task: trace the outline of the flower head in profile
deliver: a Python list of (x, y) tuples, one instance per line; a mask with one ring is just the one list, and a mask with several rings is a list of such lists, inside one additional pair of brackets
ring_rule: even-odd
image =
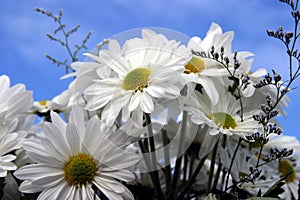
[(95, 116), (89, 120), (85, 126), (83, 110), (76, 106), (71, 112), (69, 122), (65, 123), (56, 113), (51, 112), (51, 117), (52, 123), (46, 123), (44, 129), (45, 137), (37, 138), (32, 138), (25, 140), (23, 146), (29, 156), (35, 163), (20, 168), (13, 174), (18, 178), (25, 181), (20, 185), (19, 190), (25, 193), (32, 193), (41, 192), (38, 199), (94, 199), (94, 192), (92, 188), (92, 184), (105, 195), (108, 199), (133, 199), (132, 195), (126, 187), (119, 182), (122, 181), (127, 182), (134, 179), (133, 173), (127, 169), (138, 162), (138, 157), (134, 154), (127, 155), (125, 151), (117, 147), (108, 139), (111, 129), (104, 128), (101, 124), (99, 118)]
[(58, 110), (60, 110), (62, 106), (55, 102), (51, 100), (43, 100), (41, 101), (37, 101), (33, 102), (33, 106), (32, 109), (34, 113), (41, 114), (45, 113), (50, 112), (50, 110), (60, 111)]
[(24, 130), (28, 128), (31, 124), (31, 117), (26, 116), (25, 114), (32, 106), (33, 101), (32, 96), (32, 92), (27, 90), (23, 84), (17, 84), (13, 86), (10, 85), (10, 78), (3, 74), (0, 78), (0, 177), (6, 177), (8, 171), (15, 170), (18, 168), (12, 161), (16, 160), (16, 156), (12, 152), (18, 149), (22, 146), (21, 144), (27, 134), (23, 131), (19, 130)]
[(128, 40), (121, 46), (117, 40), (110, 40), (108, 46), (108, 50), (100, 50), (99, 55), (87, 54), (87, 55), (98, 62), (103, 64), (113, 71), (111, 77), (94, 80), (94, 84), (87, 88), (85, 93), (89, 98), (86, 108), (91, 111), (103, 108), (102, 118), (106, 120), (107, 124), (111, 124), (120, 112), (122, 110), (123, 117), (125, 120), (131, 115), (129, 114), (137, 109), (146, 113), (151, 113), (154, 109), (155, 104), (157, 99), (164, 98), (171, 99), (179, 96), (181, 88), (180, 83), (181, 75), (184, 70), (184, 66), (186, 62), (186, 48), (180, 45), (174, 40), (168, 40), (164, 35), (148, 30), (142, 30), (142, 38), (136, 38)]

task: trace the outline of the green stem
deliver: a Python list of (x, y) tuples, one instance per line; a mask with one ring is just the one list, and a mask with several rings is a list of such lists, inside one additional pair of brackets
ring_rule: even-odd
[[(147, 156), (149, 153), (149, 151), (145, 145), (140, 139), (138, 142), (141, 150), (142, 152), (143, 160), (144, 158), (146, 166), (150, 166), (150, 161), (148, 156)], [(154, 175), (152, 171), (149, 171), (148, 173), (150, 176), (153, 183), (155, 182), (154, 177)]]
[(149, 158), (145, 155), (148, 153), (149, 153), (149, 152), (144, 143), (140, 140), (138, 142), (143, 155), (143, 157), (147, 166), (151, 165), (150, 164)]
[(259, 163), (261, 156), (264, 145), (263, 142), (260, 146), (260, 149), (259, 154), (257, 159), (256, 168), (259, 167)]
[(232, 156), (229, 168), (227, 174), (225, 186), (225, 191), (227, 191), (228, 184), (229, 178), (230, 173), (235, 159), (237, 153), (239, 148), (242, 141), (242, 140), (241, 136), (238, 141), (238, 143), (235, 149), (233, 156)]
[(146, 113), (145, 112), (146, 124), (146, 125), (148, 129), (148, 139), (150, 147), (150, 154), (151, 163), (150, 170), (152, 171), (153, 177), (153, 182), (154, 186), (158, 199), (162, 199), (163, 195), (159, 179), (158, 170), (156, 169), (157, 167), (157, 162), (155, 150), (155, 146), (152, 127), (151, 118), (150, 114)]
[(190, 180), (193, 172), (193, 168), (195, 159), (192, 157), (190, 159), (189, 172), (189, 178)]
[(204, 164), (205, 161), (207, 157), (206, 155), (205, 157), (201, 159), (197, 167), (189, 180), (179, 192), (178, 194), (179, 194), (177, 198), (175, 199), (180, 200), (184, 199), (184, 197), (186, 193), (189, 189), (192, 184), (193, 184), (196, 179), (197, 176), (201, 169)]
[(179, 155), (182, 153), (182, 149), (184, 144), (186, 132), (187, 123), (187, 119), (188, 115), (187, 111), (183, 111), (183, 115), (181, 124), (180, 139), (177, 155), (177, 160), (176, 160), (174, 172), (172, 184), (172, 188), (170, 196), (175, 195), (177, 192), (177, 188), (178, 182), (181, 172), (182, 159), (182, 155)]
[(212, 154), (212, 156), (210, 166), (210, 170), (208, 182), (206, 190), (206, 196), (210, 193), (211, 189), (212, 179), (213, 179), (214, 169), (216, 158), (217, 151), (218, 147), (218, 142), (217, 142), (214, 147)]
[(183, 175), (183, 180), (184, 182), (188, 179), (185, 178), (187, 178), (187, 174), (188, 162), (188, 158), (186, 154), (185, 154), (183, 158), (184, 158), (184, 162)]
[[(212, 190), (215, 190), (217, 186), (220, 176), (220, 175), (222, 168), (222, 164), (220, 158), (218, 160), (218, 166), (214, 181), (212, 188)], [(227, 139), (227, 136), (225, 135), (223, 135), (222, 147), (225, 148)]]
[(165, 167), (165, 171), (166, 187), (166, 193), (170, 192), (171, 186), (171, 170), (170, 161), (170, 157), (169, 152), (170, 154), (168, 143), (169, 145), (169, 141), (170, 142), (168, 137), (167, 134), (166, 130), (162, 129), (162, 133), (164, 148), (164, 155), (165, 163), (167, 163), (167, 165)]

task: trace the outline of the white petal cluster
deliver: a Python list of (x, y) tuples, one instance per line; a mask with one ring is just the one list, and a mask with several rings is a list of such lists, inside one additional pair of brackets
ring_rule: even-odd
[[(134, 199), (128, 189), (115, 179), (127, 182), (134, 179), (133, 173), (126, 169), (138, 162), (138, 157), (134, 154), (128, 154), (122, 149), (116, 146), (108, 139), (109, 134), (113, 134), (110, 130), (103, 128), (98, 117), (96, 116), (89, 120), (85, 126), (83, 111), (79, 107), (75, 107), (70, 114), (69, 122), (65, 123), (56, 113), (51, 112), (52, 123), (46, 123), (44, 129), (45, 137), (41, 138), (32, 138), (28, 139), (24, 142), (23, 146), (29, 156), (35, 163), (20, 168), (13, 174), (18, 178), (24, 181), (19, 188), (21, 192), (29, 193), (42, 192), (37, 199), (93, 199), (94, 193), (92, 186), (93, 184), (110, 199)], [(83, 160), (87, 156), (95, 162), (95, 174), (93, 174), (92, 180), (79, 184), (71, 184), (69, 179), (76, 179), (71, 175), (67, 174), (66, 165), (72, 156), (77, 156), (83, 154), (82, 163), (89, 167), (90, 165), (90, 160)], [(74, 173), (80, 173), (80, 169), (84, 171), (81, 175), (85, 175), (84, 170), (79, 165), (75, 165)]]
[[(197, 195), (206, 189), (222, 193), (231, 191), (245, 193), (246, 197), (268, 191), (282, 176), (291, 175), (285, 178), (285, 191), (281, 196), (286, 199), (299, 198), (297, 192), (300, 176), (299, 157), (300, 145), (295, 137), (279, 136), (273, 137), (273, 133), (281, 133), (272, 114), (285, 114), (282, 108), (287, 106), (289, 99), (285, 96), (275, 105), (278, 112), (268, 113), (268, 109), (274, 100), (279, 98), (280, 90), (271, 84), (258, 89), (257, 84), (265, 80), (266, 69), (252, 69), (253, 54), (247, 51), (233, 52), (232, 44), (234, 32), (224, 32), (218, 24), (212, 23), (205, 37), (185, 37), (185, 42), (169, 30), (155, 32), (151, 29), (139, 29), (138, 35), (130, 31), (116, 36), (99, 44), (97, 50), (85, 53), (86, 60), (73, 62), (71, 66), (73, 72), (61, 78), (73, 78), (67, 89), (52, 99), (33, 102), (32, 93), (21, 84), (10, 86), (10, 79), (4, 75), (0, 76), (0, 177), (7, 177), (7, 188), (17, 185), (13, 177), (23, 182), (19, 186), (19, 199), (29, 193), (36, 193), (39, 199), (120, 199), (133, 199), (145, 191), (149, 191), (154, 199), (186, 199), (204, 197)], [(274, 149), (293, 148), (294, 154), (267, 162), (268, 156)], [(39, 116), (42, 122), (32, 125), (34, 115)], [(261, 169), (261, 174), (253, 169)], [(10, 171), (15, 171), (12, 178)], [(266, 99), (270, 99), (266, 107)]]
[(25, 85), (21, 84), (13, 85), (15, 86), (10, 87), (10, 80), (8, 76), (4, 75), (3, 75), (1, 76), (0, 77), (0, 125), (4, 125), (8, 127), (9, 127), (10, 131), (13, 131), (19, 129), (24, 125), (25, 118), (26, 118), (25, 114), (31, 109), (33, 103), (32, 92), (26, 90)]
[(10, 84), (10, 80), (8, 76), (2, 75), (0, 78), (0, 177), (6, 177), (8, 171), (12, 171), (17, 169), (17, 166), (13, 162), (16, 158), (13, 152), (16, 150), (21, 148), (23, 146), (21, 144), (27, 133), (23, 131), (31, 126), (32, 121), (32, 117), (26, 115), (31, 107), (33, 101), (32, 96), (32, 92), (27, 90), (23, 84), (18, 84), (11, 87)]

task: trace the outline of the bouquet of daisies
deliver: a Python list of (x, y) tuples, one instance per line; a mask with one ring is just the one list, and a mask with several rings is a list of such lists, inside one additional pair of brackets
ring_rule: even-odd
[[(31, 92), (22, 84), (11, 86), (9, 78), (5, 75), (0, 76), (0, 153), (0, 196), (5, 199), (176, 199), (292, 199), (299, 199), (300, 168), (299, 163), (300, 142), (295, 137), (284, 135), (275, 117), (286, 114), (283, 109), (288, 106), (289, 98), (285, 95), (292, 90), (293, 83), (300, 74), (300, 55), (297, 48), (299, 36), (298, 27), (300, 16), (298, 1), (282, 1), (291, 7), (295, 28), (293, 32), (284, 31), (280, 26), (276, 31), (267, 30), (267, 34), (282, 41), (285, 45), (290, 62), (288, 68), (290, 76), (284, 79), (274, 69), (271, 73), (262, 68), (255, 71), (252, 68), (253, 56), (251, 52), (232, 52), (233, 32), (223, 32), (219, 24), (213, 23), (204, 38), (190, 37), (178, 32), (161, 28), (151, 28), (135, 29), (120, 33), (98, 44), (94, 50), (85, 53), (86, 57), (85, 61), (79, 61), (76, 54), (84, 48), (90, 33), (72, 53), (67, 43), (69, 35), (77, 31), (78, 26), (68, 32), (61, 21), (62, 13), (57, 16), (42, 9), (35, 10), (54, 19), (59, 25), (55, 33), (62, 32), (65, 41), (49, 34), (49, 38), (68, 48), (72, 62), (68, 64), (46, 55), (54, 64), (66, 66), (66, 75), (62, 78), (74, 78), (67, 89), (53, 99), (39, 102), (33, 100)], [(35, 115), (39, 117), (40, 123), (34, 123)]]

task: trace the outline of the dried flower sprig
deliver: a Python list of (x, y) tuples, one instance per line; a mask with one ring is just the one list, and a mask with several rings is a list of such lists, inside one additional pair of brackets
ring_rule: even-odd
[(250, 173), (246, 175), (246, 174), (240, 177), (240, 179), (238, 183), (236, 184), (239, 185), (243, 185), (241, 184), (246, 183), (250, 182), (254, 184), (255, 180), (257, 180), (260, 176), (262, 172), (263, 171), (257, 168), (253, 168), (255, 167), (251, 166), (250, 165), (249, 170)]
[[(58, 43), (62, 46), (65, 47), (71, 60), (66, 59), (63, 61), (61, 61), (53, 57), (48, 54), (45, 55), (47, 59), (49, 59), (54, 64), (58, 66), (65, 66), (66, 75), (67, 74), (68, 74), (70, 69), (71, 69), (70, 63), (75, 62), (79, 59), (77, 55), (79, 51), (83, 49), (87, 49), (86, 44), (87, 42), (90, 38), (92, 34), (90, 31), (82, 41), (80, 45), (78, 44), (73, 45), (75, 46), (74, 50), (71, 49), (69, 42), (69, 37), (73, 34), (77, 32), (80, 27), (80, 25), (78, 25), (73, 28), (69, 30), (66, 30), (66, 26), (62, 21), (62, 17), (63, 13), (61, 9), (58, 15), (54, 15), (51, 11), (47, 11), (43, 9), (39, 8), (35, 8), (35, 12), (36, 11), (53, 19), (58, 25), (58, 27), (54, 30), (53, 35), (49, 33), (45, 34), (50, 40)], [(58, 37), (54, 36), (55, 35), (59, 33), (62, 33), (63, 37), (62, 39)]]
[[(300, 51), (296, 47), (297, 42), (300, 35), (298, 32), (298, 26), (300, 18), (298, 7), (299, 0), (296, 1), (296, 3), (292, 0), (279, 0), (289, 5), (292, 9), (292, 16), (294, 20), (294, 31), (285, 32), (281, 26), (275, 31), (271, 30), (267, 30), (268, 36), (276, 38), (283, 42), (286, 48), (289, 59), (289, 71), (290, 73), (289, 80), (281, 82), (282, 76), (272, 69), (273, 77), (268, 74), (257, 84), (254, 86), (258, 89), (268, 85), (275, 87), (276, 91), (276, 98), (272, 99), (269, 94), (266, 97), (266, 105), (261, 106), (262, 113), (252, 117), (264, 126), (264, 131), (261, 135), (263, 138), (259, 141), (267, 141), (268, 136), (272, 133), (281, 134), (282, 132), (281, 128), (277, 127), (275, 123), (270, 123), (270, 120), (275, 117), (280, 113), (276, 108), (279, 103), (285, 95), (289, 92), (295, 88), (290, 89), (290, 87), (295, 80), (300, 74), (300, 62), (299, 57), (297, 52)], [(259, 166), (259, 162), (263, 146), (266, 142), (262, 142), (258, 160), (256, 166)], [(298, 61), (298, 65), (295, 72), (293, 71), (294, 67), (293, 57)]]
[[(238, 52), (236, 51), (234, 52), (232, 61), (226, 56), (224, 56), (225, 49), (222, 47), (220, 48), (220, 52), (216, 52), (214, 46), (212, 46), (211, 50), (208, 52), (197, 52), (193, 50), (192, 49), (192, 54), (193, 54), (200, 57), (208, 59), (211, 59), (226, 69), (228, 73), (228, 79), (232, 81), (232, 85), (228, 85), (228, 92), (229, 92), (239, 101), (240, 105), (239, 116), (240, 114), (241, 121), (243, 121), (243, 113), (244, 108), (242, 96), (242, 90), (245, 90), (248, 86), (250, 84), (249, 80), (250, 80), (249, 76), (245, 74), (237, 74), (237, 71), (240, 67), (242, 63), (239, 61), (238, 56)], [(225, 193), (232, 186), (228, 187), (229, 177), (232, 168), (236, 155), (237, 154), (243, 139), (239, 137), (239, 140), (232, 157), (227, 174), (226, 180), (225, 183)], [(250, 179), (250, 174), (248, 178)]]
[[(210, 51), (209, 52), (205, 52), (203, 51), (199, 52), (192, 50), (192, 54), (193, 54), (200, 57), (213, 60), (219, 64), (227, 70), (229, 75), (228, 79), (232, 81), (232, 85), (228, 85), (228, 90), (236, 99), (240, 101), (241, 111), (240, 110), (241, 121), (243, 121), (243, 107), (244, 107), (242, 103), (242, 95), (241, 91), (246, 89), (249, 84), (249, 77), (246, 75), (237, 75), (236, 73), (242, 64), (237, 57), (239, 52), (235, 51), (234, 53), (232, 63), (230, 60), (227, 56), (224, 56), (225, 49), (222, 47), (220, 48), (220, 52), (216, 52), (214, 46), (212, 46)], [(231, 70), (231, 67), (233, 67), (233, 70)]]
[(265, 156), (263, 159), (265, 162), (270, 162), (274, 160), (276, 160), (282, 158), (291, 156), (293, 153), (293, 149), (289, 149), (285, 148), (281, 149), (275, 148), (270, 148), (270, 154)]
[[(272, 149), (272, 152), (268, 155), (261, 159), (263, 147), (269, 141), (268, 136), (274, 133), (280, 135), (283, 131), (275, 123), (269, 122), (280, 113), (276, 108), (279, 103), (286, 94), (291, 91), (290, 86), (299, 75), (299, 71), (300, 67), (299, 62), (299, 54), (296, 45), (299, 34), (297, 31), (299, 20), (299, 11), (297, 11), (298, 1), (296, 2), (287, 0), (282, 2), (288, 3), (292, 9), (292, 15), (295, 20), (295, 28), (294, 32), (285, 32), (281, 26), (275, 31), (268, 30), (267, 32), (269, 36), (279, 39), (285, 44), (290, 61), (290, 80), (282, 82), (282, 76), (274, 70), (272, 70), (273, 75), (267, 74), (259, 83), (254, 86), (257, 89), (270, 85), (276, 88), (276, 98), (272, 99), (270, 95), (266, 95), (266, 103), (261, 106), (262, 113), (253, 116), (254, 120), (263, 125), (263, 133), (257, 132), (245, 137), (250, 141), (256, 142), (260, 145), (260, 149), (256, 166), (250, 172), (247, 176), (241, 178), (239, 182), (240, 184), (246, 182), (255, 181), (255, 179), (259, 177), (261, 170), (258, 168), (274, 160), (289, 156), (291, 155), (293, 151), (286, 149), (276, 150)], [(209, 52), (198, 52), (192, 51), (193, 54), (200, 57), (212, 59), (225, 68), (229, 74), (229, 79), (233, 81), (232, 85), (228, 87), (228, 91), (238, 99), (241, 99), (240, 91), (248, 86), (249, 82), (249, 78), (247, 75), (243, 76), (236, 76), (235, 72), (239, 68), (241, 64), (237, 59), (237, 51), (233, 57), (233, 63), (230, 63), (229, 57), (224, 57), (224, 48), (221, 48), (220, 52), (215, 52), (215, 48), (213, 46)], [(298, 67), (293, 74), (293, 58), (298, 61)], [(227, 178), (225, 187), (225, 191), (237, 184), (235, 184), (227, 188), (228, 176)], [(232, 165), (235, 155), (234, 153), (230, 166)], [(233, 71), (228, 70), (230, 66), (233, 67)], [(239, 146), (238, 144), (234, 152), (236, 153)], [(259, 160), (264, 160), (265, 162), (260, 164)], [(243, 108), (242, 100), (241, 103), (241, 112)], [(229, 167), (229, 175), (231, 167)], [(253, 173), (258, 172), (260, 173)]]

